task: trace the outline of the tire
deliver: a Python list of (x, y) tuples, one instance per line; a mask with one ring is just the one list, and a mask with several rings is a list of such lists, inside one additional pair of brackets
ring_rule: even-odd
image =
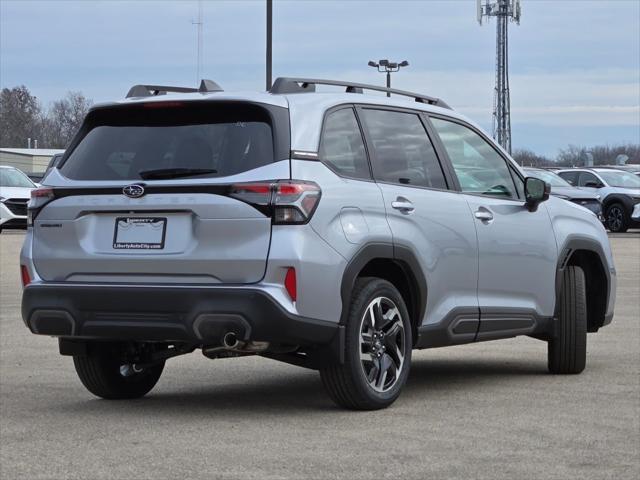
[(90, 350), (86, 356), (73, 356), (75, 368), (79, 378), (87, 390), (98, 397), (111, 400), (132, 399), (141, 397), (148, 393), (158, 382), (164, 367), (164, 361), (149, 367), (145, 367), (139, 372), (135, 370), (135, 365), (123, 364), (117, 350), (102, 347)]
[(343, 365), (333, 365), (320, 371), (322, 382), (328, 394), (337, 405), (350, 409), (359, 410), (374, 410), (388, 407), (397, 399), (408, 377), (411, 359), (412, 339), (411, 324), (406, 306), (399, 292), (390, 282), (375, 278), (359, 278), (354, 286), (345, 327), (345, 360)]
[(606, 223), (609, 230), (614, 233), (623, 233), (627, 231), (629, 227), (630, 221), (628, 214), (624, 206), (620, 203), (614, 203), (607, 207), (606, 214)]
[(560, 298), (561, 306), (558, 329), (555, 337), (548, 341), (548, 368), (551, 373), (558, 374), (579, 374), (584, 370), (586, 362), (587, 322), (586, 284), (583, 270), (576, 266), (568, 266), (563, 273), (563, 280)]

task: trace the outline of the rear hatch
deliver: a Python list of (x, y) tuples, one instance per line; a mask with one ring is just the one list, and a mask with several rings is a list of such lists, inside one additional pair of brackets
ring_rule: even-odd
[(271, 238), (271, 218), (257, 207), (233, 197), (238, 183), (289, 178), (289, 147), (288, 110), (282, 107), (242, 102), (203, 101), (182, 103), (173, 101), (142, 103), (95, 109), (89, 114), (82, 129), (57, 170), (52, 171), (47, 182), (52, 187), (51, 198), (41, 209), (35, 210), (33, 252), (35, 266), (40, 276), (47, 281), (176, 283), (250, 283), (259, 281), (264, 276)]

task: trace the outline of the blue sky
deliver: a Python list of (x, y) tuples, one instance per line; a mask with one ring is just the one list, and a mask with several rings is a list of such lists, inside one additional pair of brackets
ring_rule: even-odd
[[(640, 143), (640, 0), (523, 0), (522, 25), (510, 24), (510, 61), (513, 137), (514, 148), (528, 148), (551, 156), (567, 144)], [(494, 80), (495, 22), (480, 27), (476, 21), (474, 0), (374, 1), (274, 1), (274, 74), (346, 79), (381, 84), (385, 78), (366, 65), (369, 59), (409, 60), (411, 66), (393, 77), (394, 86), (441, 97), (454, 107), (490, 130)], [(130, 86), (137, 83), (192, 85), (196, 84), (196, 0), (166, 1), (60, 1), (0, 0), (0, 88), (26, 84), (45, 105), (71, 90), (81, 91), (97, 102), (123, 97)], [(226, 90), (264, 90), (264, 1), (224, 1), (204, 0), (204, 76), (220, 83)]]

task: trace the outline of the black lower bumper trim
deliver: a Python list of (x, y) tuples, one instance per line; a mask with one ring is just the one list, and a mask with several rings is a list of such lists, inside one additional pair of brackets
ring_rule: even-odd
[(336, 323), (321, 321), (291, 314), (283, 308), (266, 292), (249, 288), (193, 288), (154, 286), (134, 287), (110, 285), (87, 286), (83, 285), (34, 284), (25, 288), (22, 300), (22, 316), (25, 323), (33, 333), (69, 338), (109, 340), (184, 342), (200, 345), (220, 344), (223, 334), (231, 331), (244, 340), (265, 341), (283, 345), (314, 346), (327, 346), (340, 337), (340, 326)]

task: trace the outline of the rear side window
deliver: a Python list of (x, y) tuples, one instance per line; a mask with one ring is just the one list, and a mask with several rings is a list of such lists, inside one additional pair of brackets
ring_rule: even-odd
[(398, 112), (385, 110), (363, 109), (362, 113), (373, 147), (375, 155), (372, 164), (375, 180), (399, 184), (443, 189), (447, 188), (443, 172), (433, 146), (419, 117), (415, 114)]
[(517, 199), (519, 195), (512, 177), (513, 174), (505, 159), (486, 141), (479, 135), (469, 128), (454, 122), (433, 118), (431, 120), (445, 147), (460, 183), (463, 192)]
[(272, 163), (275, 158), (273, 121), (269, 112), (258, 106), (246, 104), (226, 104), (214, 102), (199, 102), (193, 105), (183, 104), (146, 104), (97, 110), (90, 114), (83, 129), (84, 135), (60, 168), (61, 172), (69, 178), (80, 180), (124, 180), (144, 178), (141, 172), (177, 169), (191, 169), (207, 173), (188, 175), (192, 177), (222, 177), (236, 174)]
[(574, 186), (578, 185), (577, 184), (578, 172), (560, 172), (558, 175), (560, 176), (569, 183)]
[(320, 157), (322, 161), (328, 164), (340, 174), (349, 177), (367, 179), (371, 178), (364, 145), (361, 132), (352, 108), (343, 108), (327, 115), (325, 121), (320, 149)]

